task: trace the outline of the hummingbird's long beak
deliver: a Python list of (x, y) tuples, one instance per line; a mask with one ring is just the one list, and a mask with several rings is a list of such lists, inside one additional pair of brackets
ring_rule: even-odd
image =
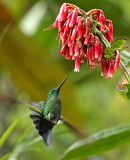
[(68, 77), (65, 78), (65, 79), (58, 88), (60, 91), (60, 89), (64, 83), (67, 79)]

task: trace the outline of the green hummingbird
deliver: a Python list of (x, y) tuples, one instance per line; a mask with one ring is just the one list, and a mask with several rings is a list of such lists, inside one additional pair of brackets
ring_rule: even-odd
[(66, 77), (64, 81), (63, 81), (59, 87), (53, 89), (48, 92), (46, 101), (34, 102), (33, 102), (29, 104), (37, 108), (40, 111), (37, 111), (31, 108), (29, 108), (32, 114), (30, 117), (33, 121), (33, 124), (34, 122), (36, 128), (39, 132), (39, 133), (42, 137), (44, 141), (47, 146), (51, 146), (52, 140), (52, 129), (57, 123), (60, 119), (62, 110), (62, 103), (60, 97), (60, 89), (64, 83), (67, 79), (69, 77)]

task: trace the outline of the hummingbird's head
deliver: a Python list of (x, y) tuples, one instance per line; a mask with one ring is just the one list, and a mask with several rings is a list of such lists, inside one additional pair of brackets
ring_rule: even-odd
[(54, 96), (59, 95), (60, 89), (64, 83), (67, 79), (69, 77), (66, 77), (64, 81), (63, 81), (59, 87), (53, 89), (48, 92), (47, 97), (48, 98), (53, 95), (56, 95)]

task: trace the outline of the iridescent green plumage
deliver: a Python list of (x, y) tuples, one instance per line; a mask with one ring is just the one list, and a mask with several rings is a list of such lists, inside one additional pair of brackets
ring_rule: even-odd
[(53, 90), (52, 96), (51, 94), (45, 102), (44, 117), (49, 120), (53, 122), (54, 123), (58, 123), (56, 122), (60, 119), (61, 113), (62, 105), (59, 93), (60, 89), (58, 88), (52, 90), (49, 92), (52, 92)]
[(53, 89), (48, 92), (47, 96), (47, 100), (45, 101), (31, 103), (31, 105), (32, 105), (37, 108), (41, 111), (41, 113), (36, 111), (32, 109), (30, 109), (32, 113), (33, 114), (29, 117), (33, 120), (34, 125), (35, 123), (36, 128), (39, 132), (39, 133), (43, 138), (46, 144), (49, 146), (51, 145), (51, 139), (52, 135), (51, 131), (54, 126), (59, 120), (61, 116), (62, 106), (61, 100), (60, 97), (60, 89), (61, 87), (64, 83), (68, 77), (66, 77), (66, 78), (58, 88)]

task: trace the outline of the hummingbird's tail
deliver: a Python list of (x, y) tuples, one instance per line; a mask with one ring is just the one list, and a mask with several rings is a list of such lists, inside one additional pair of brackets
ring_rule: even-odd
[(36, 128), (39, 132), (39, 133), (43, 138), (44, 141), (48, 147), (50, 147), (52, 143), (52, 129), (54, 126), (54, 124), (49, 121), (46, 119), (45, 119), (43, 114), (34, 110), (30, 108), (30, 110), (32, 114), (31, 116), (30, 114), (30, 118), (33, 120), (33, 124), (34, 123)]

